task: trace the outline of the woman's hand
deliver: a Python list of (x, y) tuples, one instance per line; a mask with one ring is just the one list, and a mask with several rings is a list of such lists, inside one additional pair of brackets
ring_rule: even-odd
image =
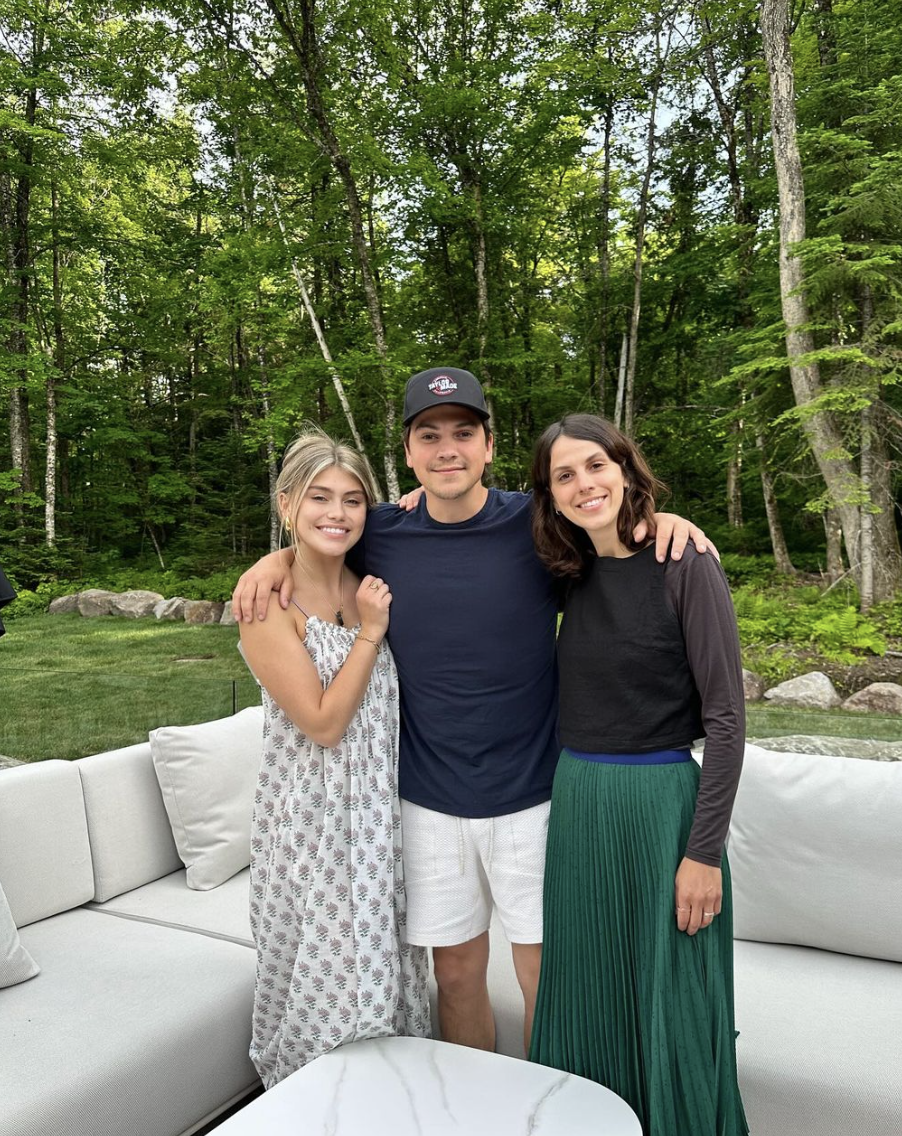
[(415, 510), (425, 490), (422, 486), (417, 486), (408, 493), (401, 496), (397, 502), (398, 506), (408, 512)]
[(356, 593), (356, 600), (361, 627), (361, 634), (365, 637), (380, 642), (387, 630), (389, 621), (389, 609), (392, 599), (388, 585), (380, 578), (367, 575), (363, 579)]
[(678, 929), (693, 935), (701, 928), (709, 926), (715, 917), (720, 914), (722, 901), (722, 874), (720, 869), (684, 857), (675, 877), (675, 904)]
[(240, 576), (231, 600), (233, 614), (237, 622), (253, 623), (256, 608), (256, 616), (261, 621), (265, 619), (272, 591), (277, 590), (279, 594), (279, 603), (284, 610), (288, 608), (293, 589), (293, 582), (290, 570), (294, 560), (292, 549), (283, 549), (264, 556)]

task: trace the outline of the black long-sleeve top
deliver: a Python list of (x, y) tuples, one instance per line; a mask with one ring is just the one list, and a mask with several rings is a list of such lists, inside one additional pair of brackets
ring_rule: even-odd
[(738, 632), (727, 581), (718, 561), (710, 554), (700, 555), (690, 543), (679, 561), (656, 562), (653, 545), (627, 558), (598, 557), (567, 593), (558, 643), (560, 682), (560, 738), (564, 747), (597, 753), (639, 753), (688, 745), (705, 735), (704, 761), (695, 814), (685, 856), (703, 863), (719, 867), (741, 769), (745, 731), (745, 714)]

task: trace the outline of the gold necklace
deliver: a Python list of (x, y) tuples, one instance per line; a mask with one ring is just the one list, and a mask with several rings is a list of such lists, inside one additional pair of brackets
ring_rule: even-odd
[[(342, 565), (340, 576), (340, 588), (339, 607), (334, 610), (335, 620), (338, 626), (344, 627), (343, 606), (343, 592), (344, 566)], [(318, 584), (301, 558), (297, 556), (298, 563), (305, 572), (314, 587), (326, 601), (328, 607), (331, 609), (331, 601), (328, 596)]]

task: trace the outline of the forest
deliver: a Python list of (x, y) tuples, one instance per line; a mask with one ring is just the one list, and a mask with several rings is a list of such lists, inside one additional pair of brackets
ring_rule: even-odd
[(134, 564), (199, 575), (250, 561), (276, 538), (268, 500), (282, 450), (306, 420), (364, 448), (389, 499), (410, 486), (399, 422), (403, 386), (410, 373), (437, 364), (469, 367), (487, 387), (496, 437), (493, 484), (528, 489), (531, 443), (546, 423), (573, 409), (602, 412), (632, 433), (671, 492), (666, 507), (697, 520), (724, 552), (770, 558), (777, 574), (807, 571), (853, 582), (863, 609), (902, 592), (898, 527), (902, 330), (902, 3), (885, 0), (731, 0), (629, 4), (616, 0), (219, 0), (0, 0), (0, 396), (10, 421), (0, 440), (0, 560), (20, 588)]

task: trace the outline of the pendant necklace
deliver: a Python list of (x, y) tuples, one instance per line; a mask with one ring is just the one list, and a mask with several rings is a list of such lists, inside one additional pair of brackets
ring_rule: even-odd
[[(339, 604), (338, 608), (334, 610), (335, 621), (340, 628), (345, 626), (343, 614), (343, 593), (344, 567), (342, 566), (340, 578), (340, 587)], [(331, 609), (331, 601), (323, 589), (319, 586), (304, 562), (300, 557), (297, 557), (298, 562), (314, 587), (326, 601), (327, 607)]]

